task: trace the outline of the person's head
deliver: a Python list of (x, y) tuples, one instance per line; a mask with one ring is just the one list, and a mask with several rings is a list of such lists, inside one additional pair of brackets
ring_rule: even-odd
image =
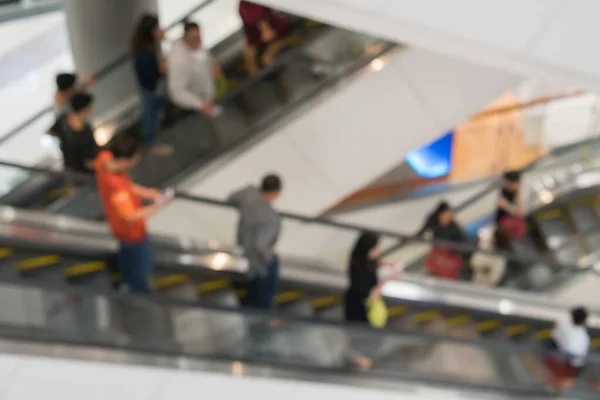
[(275, 201), (280, 195), (283, 187), (281, 178), (277, 175), (273, 174), (269, 174), (264, 177), (261, 182), (260, 191), (263, 198), (269, 202)]
[(378, 246), (379, 236), (372, 232), (361, 232), (361, 234), (354, 245), (350, 259), (351, 265), (355, 267), (364, 267), (370, 264), (368, 261), (378, 260), (380, 253)]
[(136, 51), (152, 49), (156, 49), (159, 43), (164, 37), (164, 32), (160, 27), (158, 17), (152, 14), (145, 14), (140, 17), (132, 39), (132, 49)]
[(438, 224), (442, 226), (447, 226), (451, 224), (454, 218), (453, 211), (451, 207), (447, 202), (443, 201), (437, 206), (435, 214), (436, 214)]
[(113, 164), (117, 170), (125, 171), (134, 167), (139, 161), (140, 157), (141, 143), (136, 138), (129, 134), (117, 134), (111, 141), (109, 145), (109, 149), (113, 155)]
[(506, 231), (499, 226), (494, 232), (494, 249), (501, 251), (511, 251), (511, 241), (510, 237)]
[(80, 116), (84, 118), (88, 116), (92, 108), (94, 98), (91, 94), (84, 92), (75, 93), (70, 97), (69, 102), (71, 112)]
[(521, 177), (521, 173), (518, 171), (511, 171), (504, 174), (504, 187), (508, 190), (515, 192), (519, 189), (520, 185)]
[(571, 310), (571, 313), (573, 324), (577, 326), (585, 326), (587, 320), (588, 314), (586, 308), (582, 307), (578, 307)]
[(56, 81), (57, 91), (61, 93), (69, 94), (75, 90), (77, 81), (77, 75), (70, 73), (59, 73), (56, 77)]
[(201, 48), (202, 43), (201, 38), (201, 33), (200, 28), (198, 24), (194, 22), (186, 21), (184, 24), (184, 35), (183, 39), (186, 45), (191, 49), (197, 49)]

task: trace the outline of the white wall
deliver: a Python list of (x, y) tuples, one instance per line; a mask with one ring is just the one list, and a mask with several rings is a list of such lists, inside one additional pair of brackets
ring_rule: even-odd
[(600, 53), (592, 50), (597, 47), (596, 38), (600, 36), (600, 27), (596, 18), (600, 11), (600, 2), (593, 0), (531, 0), (527, 1), (515, 0), (492, 1), (468, 0), (391, 0), (257, 0), (257, 2), (301, 15), (307, 16), (411, 45), (416, 47), (456, 56), (475, 63), (495, 66), (533, 76), (553, 77), (579, 83), (592, 90), (600, 90)]
[(165, 400), (199, 398), (206, 400), (218, 400), (248, 398), (260, 398), (266, 400), (342, 399), (349, 400), (402, 400), (422, 398), (431, 400), (444, 399), (450, 400), (463, 398), (467, 394), (449, 390), (438, 390), (407, 384), (405, 390), (387, 391), (374, 387), (368, 388), (350, 387), (331, 384), (309, 383), (242, 376), (232, 376), (200, 372), (193, 372), (111, 364), (7, 355), (0, 355), (0, 397), (4, 400), (27, 400), (39, 398), (59, 398), (63, 400)]

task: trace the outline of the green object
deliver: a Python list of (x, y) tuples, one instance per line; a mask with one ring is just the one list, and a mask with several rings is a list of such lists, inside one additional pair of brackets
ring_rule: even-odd
[(383, 328), (387, 325), (388, 317), (388, 311), (385, 303), (382, 297), (379, 297), (375, 299), (369, 299), (367, 302), (367, 315), (370, 325), (377, 328)]
[(225, 94), (228, 90), (228, 83), (227, 79), (224, 74), (222, 74), (217, 77), (216, 82), (216, 98), (220, 97)]

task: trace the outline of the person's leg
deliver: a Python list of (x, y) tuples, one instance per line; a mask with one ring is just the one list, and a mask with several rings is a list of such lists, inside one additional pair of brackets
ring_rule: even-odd
[(274, 61), (275, 56), (287, 45), (285, 39), (279, 39), (267, 45), (261, 57), (261, 62), (263, 66), (267, 66), (271, 65)]
[(120, 242), (119, 252), (117, 256), (117, 263), (119, 272), (121, 276), (120, 282), (119, 289), (123, 288), (128, 289), (130, 284), (130, 273), (129, 275), (131, 260), (129, 247), (125, 242)]
[(152, 270), (152, 251), (150, 242), (147, 237), (145, 240), (139, 243), (128, 245), (130, 254), (131, 264), (132, 264), (129, 269), (129, 284), (131, 292), (138, 292), (145, 293), (150, 291), (150, 277)]
[(144, 143), (152, 143), (155, 139), (159, 116), (159, 112), (156, 94), (151, 91), (142, 88), (141, 93), (142, 110), (141, 114)]
[(257, 51), (256, 46), (246, 45), (244, 52), (244, 58), (246, 67), (248, 74), (252, 76), (258, 72)]
[(249, 307), (259, 307), (259, 289), (261, 285), (261, 277), (254, 277), (249, 279), (248, 279), (245, 285), (246, 294), (242, 302), (243, 305)]
[(260, 280), (258, 298), (259, 308), (267, 310), (273, 309), (274, 301), (279, 285), (279, 259), (277, 255), (274, 255), (271, 260), (268, 269), (267, 275)]

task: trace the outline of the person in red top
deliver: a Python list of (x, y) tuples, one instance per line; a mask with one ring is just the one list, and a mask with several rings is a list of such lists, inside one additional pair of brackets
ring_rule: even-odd
[[(95, 167), (95, 174), (98, 188), (108, 223), (114, 235), (121, 242), (117, 261), (122, 277), (122, 281), (127, 284), (130, 291), (137, 292), (148, 292), (150, 288), (149, 278), (153, 267), (151, 246), (146, 227), (146, 219), (157, 212), (170, 199), (155, 189), (149, 189), (133, 183), (128, 175), (127, 171), (136, 165), (140, 157), (139, 148), (139, 142), (132, 137), (124, 135), (118, 135), (111, 142), (108, 150), (101, 151), (96, 158)], [(143, 200), (151, 201), (151, 205), (144, 205)]]
[(291, 25), (289, 20), (286, 16), (271, 9), (254, 3), (249, 1), (241, 0), (239, 4), (239, 13), (243, 23), (243, 27), (246, 38), (245, 59), (247, 69), (250, 75), (254, 75), (259, 71), (257, 59), (259, 52), (261, 55), (261, 61), (263, 65), (268, 65), (272, 64), (274, 58), (285, 46), (285, 38), (289, 33), (291, 29)]

